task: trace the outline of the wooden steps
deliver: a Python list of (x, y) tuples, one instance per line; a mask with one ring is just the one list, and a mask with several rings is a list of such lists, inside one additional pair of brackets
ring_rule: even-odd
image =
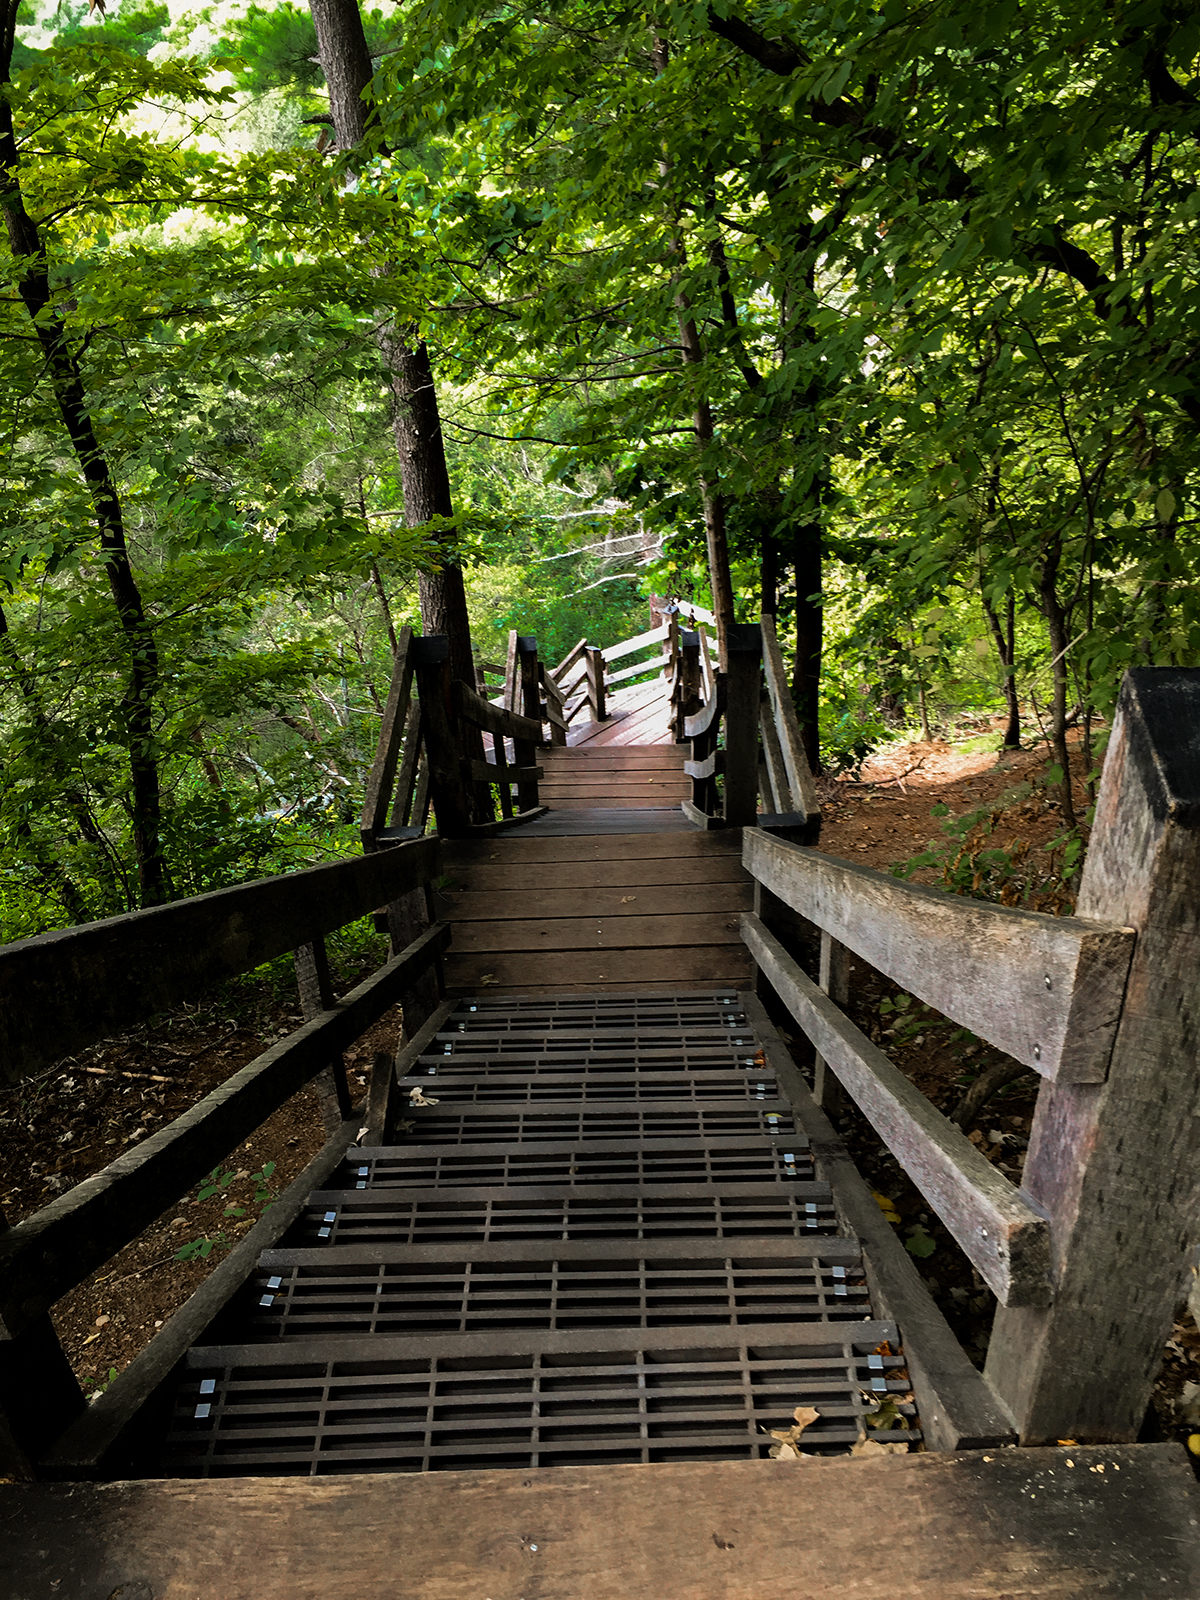
[(610, 693), (607, 702), (608, 716), (605, 721), (571, 725), (567, 741), (568, 748), (584, 746), (591, 750), (632, 746), (674, 747), (674, 735), (670, 725), (670, 706), (664, 681), (657, 679)]
[[(671, 746), (614, 751), (549, 751), (544, 795), (570, 793), (565, 813), (553, 809), (544, 820), (485, 841), (447, 842), (443, 857), (448, 884), (439, 892), (439, 914), (455, 924), (454, 940), (445, 962), (449, 992), (466, 993), (481, 989), (521, 994), (619, 992), (651, 986), (745, 985), (751, 963), (740, 936), (739, 914), (753, 904), (750, 880), (740, 861), (740, 832), (691, 830), (679, 811), (638, 802), (636, 786), (658, 793), (684, 789), (680, 754)], [(595, 797), (583, 809), (577, 795), (585, 783), (597, 789), (616, 783), (631, 797), (607, 804)], [(624, 816), (647, 827), (646, 832), (592, 832), (593, 827)], [(569, 831), (559, 835), (555, 818), (573, 818)]]
[(14, 1485), (0, 1489), (0, 1541), (5, 1549), (3, 1600), (88, 1600), (116, 1595), (133, 1600), (490, 1600), (831, 1600), (1149, 1600), (1194, 1600), (1200, 1592), (1200, 1494), (1183, 1452), (1173, 1444), (892, 1456), (878, 1461), (732, 1462), (544, 1468), (532, 1473), (493, 1470), (302, 1479), (272, 1475), (224, 1482), (171, 1481)]

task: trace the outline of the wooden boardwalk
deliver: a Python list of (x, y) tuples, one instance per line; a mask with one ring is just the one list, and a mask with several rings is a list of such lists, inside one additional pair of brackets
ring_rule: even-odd
[(740, 862), (741, 830), (698, 832), (683, 817), (678, 804), (691, 788), (682, 771), (683, 753), (673, 745), (588, 747), (575, 749), (560, 747), (542, 752), (541, 796), (552, 808), (545, 818), (485, 841), (447, 842), (443, 853), (447, 883), (439, 893), (440, 911), (455, 927), (446, 965), (448, 992), (550, 995), (630, 991), (658, 994), (710, 985), (743, 988), (749, 981), (752, 963), (740, 935), (740, 913), (752, 907), (751, 880)]

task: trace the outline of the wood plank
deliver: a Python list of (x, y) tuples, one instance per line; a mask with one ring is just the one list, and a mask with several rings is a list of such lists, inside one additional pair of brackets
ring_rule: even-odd
[(261, 1253), (272, 1249), (308, 1204), (310, 1194), (331, 1179), (360, 1130), (356, 1116), (334, 1131), (323, 1148), (269, 1207), (147, 1345), (43, 1455), (39, 1464), (46, 1476), (78, 1478), (93, 1477), (116, 1450), (140, 1411), (172, 1376), (189, 1349), (200, 1340), (224, 1307), (256, 1269)]
[(554, 811), (538, 821), (530, 831), (537, 837), (574, 837), (605, 834), (614, 835), (625, 833), (658, 834), (688, 831), (690, 825), (676, 812), (649, 808), (634, 811), (618, 810), (601, 811), (571, 810)]
[[(691, 832), (665, 837), (660, 841), (640, 836), (615, 836), (573, 841), (531, 839), (528, 830), (522, 830), (521, 835), (505, 839), (502, 847), (491, 843), (467, 841), (445, 841), (443, 848), (443, 869), (450, 870), (477, 863), (488, 864), (499, 858), (509, 865), (532, 862), (599, 860), (622, 860), (634, 858), (661, 859), (672, 857), (731, 855), (740, 859), (740, 839), (735, 831), (727, 831), (718, 838), (708, 838)], [(749, 874), (744, 874), (745, 882), (750, 883)]]
[(1196, 1175), (1200, 1160), (1200, 1121), (1197, 1117), (1197, 1042), (1200, 1024), (1200, 670), (1141, 667), (1125, 674), (1110, 738), (1078, 904), (1083, 915), (1131, 923), (1138, 931), (1124, 1010), (1104, 1089), (1055, 1083), (1040, 1090), (1025, 1170), (1025, 1187), (1051, 1216), (1055, 1249), (1053, 1303), (1047, 1312), (999, 1312), (988, 1362), (988, 1376), (1016, 1415), (1022, 1438), (1136, 1439), (1176, 1308), (1190, 1284), (1196, 1241)]
[(606, 664), (661, 642), (668, 636), (669, 625), (664, 625), (605, 649), (601, 653)]
[(638, 948), (661, 950), (680, 945), (692, 946), (738, 944), (741, 938), (738, 913), (693, 912), (682, 914), (630, 914), (633, 907), (621, 907), (602, 916), (589, 907), (586, 913), (578, 917), (473, 921), (455, 930), (453, 950), (457, 956), (484, 951), (555, 951), (581, 949)]
[(586, 994), (595, 983), (608, 983), (626, 989), (651, 976), (657, 982), (745, 986), (752, 967), (748, 953), (735, 946), (706, 946), (663, 949), (650, 959), (644, 950), (611, 949), (598, 954), (593, 951), (547, 952), (534, 961), (525, 953), (448, 955), (446, 962), (447, 989), (463, 993), (491, 987), (482, 980), (491, 979), (497, 985), (533, 992), (528, 986), (531, 979)]
[(1010, 1420), (966, 1355), (934, 1301), (912, 1258), (887, 1220), (824, 1111), (817, 1105), (789, 1051), (785, 1048), (757, 995), (745, 993), (738, 996), (779, 1086), (779, 1091), (792, 1105), (797, 1123), (807, 1136), (818, 1176), (829, 1183), (840, 1226), (861, 1242), (873, 1307), (900, 1326), (927, 1448), (944, 1451), (1009, 1444), (1014, 1439)]
[(413, 979), (449, 944), (450, 928), (442, 923), (428, 930), (403, 952), (337, 1002), (230, 1077), (181, 1116), (30, 1217), (0, 1234), (0, 1336), (13, 1337), (128, 1243), (329, 1062), (331, 1053), (346, 1049), (411, 986)]
[(986, 903), (918, 885), (775, 838), (759, 829), (743, 832), (743, 854), (747, 867), (780, 899), (931, 1006), (1046, 1077), (1069, 1082), (1103, 1081), (1120, 1014), (1135, 934), (1115, 923), (1049, 915)]
[(456, 714), (484, 730), (517, 740), (540, 743), (542, 735), (542, 727), (539, 721), (510, 712), (485, 700), (467, 685), (455, 680), (451, 686)]
[(126, 1030), (219, 982), (303, 945), (431, 881), (440, 871), (440, 840), (430, 836), (375, 853), (272, 877), (154, 908), (14, 942), (0, 948), (0, 1073), (8, 1082), (113, 1033)]
[(776, 635), (773, 617), (764, 614), (761, 620), (763, 666), (774, 723), (792, 796), (792, 809), (803, 809), (808, 816), (820, 816), (820, 804), (813, 775), (806, 756), (791, 693)]
[(660, 656), (656, 656), (645, 662), (630, 666), (611, 673), (606, 673), (606, 683), (610, 686), (625, 681), (631, 680), (645, 674), (664, 672), (665, 666), (664, 659)]
[(365, 849), (371, 850), (376, 833), (385, 825), (394, 790), (401, 738), (407, 718), (413, 673), (412, 629), (407, 625), (400, 630), (387, 700), (384, 708), (376, 754), (366, 785), (359, 830)]
[(980, 1153), (802, 971), (756, 915), (747, 912), (742, 918), (743, 936), (754, 959), (788, 1009), (1003, 1305), (1023, 1306), (1045, 1304), (1049, 1293), (1050, 1225)]
[(851, 1594), (858, 1600), (1189, 1600), (1200, 1592), (1200, 1493), (1179, 1445), (904, 1455), (872, 1461), (815, 1458), (793, 1463), (726, 1461), (306, 1478), (266, 1477), (206, 1481), (158, 1480), (0, 1486), (0, 1531), (8, 1560), (8, 1594), (21, 1600), (82, 1600), (124, 1592), (131, 1600), (373, 1600), (401, 1592), (409, 1600), (725, 1600), (823, 1600)]
[(539, 766), (520, 767), (509, 765), (501, 766), (494, 761), (463, 758), (464, 775), (475, 781), (506, 785), (535, 782), (543, 776), (543, 768)]
[(577, 888), (628, 887), (649, 889), (657, 884), (745, 883), (749, 881), (736, 856), (683, 860), (673, 857), (661, 863), (646, 859), (600, 861), (590, 860), (577, 863), (534, 863), (520, 868), (489, 864), (473, 866), (456, 875), (453, 888), (478, 893), (498, 894), (514, 891)]
[[(585, 807), (605, 810), (672, 809), (674, 804), (678, 804), (681, 795), (665, 789), (661, 795), (651, 794), (646, 796), (620, 795), (608, 798), (593, 794), (582, 801), (581, 797), (568, 795), (558, 802), (566, 809)], [(554, 803), (551, 797), (547, 803)]]

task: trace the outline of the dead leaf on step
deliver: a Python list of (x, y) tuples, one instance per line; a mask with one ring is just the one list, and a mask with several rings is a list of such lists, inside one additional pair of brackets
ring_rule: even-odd
[[(898, 1402), (906, 1397), (889, 1396), (880, 1402), (876, 1410), (867, 1414), (864, 1419), (870, 1428), (881, 1429), (889, 1429), (893, 1427), (899, 1427), (906, 1430), (910, 1427), (909, 1419), (902, 1414), (898, 1408)], [(863, 1390), (864, 1397), (873, 1401), (877, 1397)]]
[(769, 1448), (768, 1453), (773, 1459), (785, 1460), (798, 1459), (802, 1454), (796, 1447), (797, 1442), (806, 1428), (818, 1419), (820, 1414), (815, 1408), (800, 1406), (793, 1410), (794, 1423), (792, 1427), (785, 1430), (766, 1430), (778, 1443)]
[(481, 976), (478, 980), (480, 986), (496, 985), (500, 982), (497, 977), (492, 973), (488, 973)]
[(410, 1105), (414, 1107), (427, 1107), (436, 1106), (439, 1102), (438, 1097), (426, 1097), (419, 1087), (414, 1087), (410, 1092)]
[(635, 901), (637, 897), (635, 896), (623, 896), (619, 903), (623, 905)]
[(904, 1443), (884, 1443), (876, 1439), (861, 1436), (851, 1448), (850, 1455), (857, 1457), (878, 1457), (894, 1454), (909, 1454), (908, 1445)]

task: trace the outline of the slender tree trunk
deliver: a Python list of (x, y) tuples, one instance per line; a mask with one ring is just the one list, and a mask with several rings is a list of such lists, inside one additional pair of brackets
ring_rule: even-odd
[(1003, 671), (1007, 719), (1003, 741), (1004, 750), (1016, 750), (1020, 748), (1020, 717), (1015, 675), (1015, 598), (1010, 591), (1007, 599), (1005, 620), (1003, 624), (987, 596), (980, 596), (993, 636)]
[(1076, 826), (1072, 792), (1069, 754), (1066, 739), (1066, 724), (1069, 675), (1066, 652), (1069, 643), (1066, 614), (1058, 597), (1057, 577), (1061, 559), (1061, 540), (1056, 536), (1049, 548), (1041, 570), (1040, 591), (1043, 613), (1046, 618), (1053, 662), (1053, 690), (1049, 743), (1063, 774), (1060, 790), (1060, 801), (1064, 824), (1068, 827)]
[[(386, 324), (376, 336), (394, 401), (393, 430), (398, 454), (407, 524), (418, 527), (434, 517), (451, 518), (454, 513), (433, 373), (426, 343), (413, 331)], [(375, 115), (363, 96), (372, 78), (371, 60), (357, 0), (309, 0), (317, 35), (319, 60), (329, 88), (330, 108), (339, 147), (346, 152), (363, 144), (371, 134)], [(418, 585), (425, 634), (441, 633), (449, 636), (452, 675), (473, 684), (473, 659), (462, 569), (448, 557), (438, 572), (419, 574)]]
[(819, 596), (822, 582), (822, 543), (820, 521), (812, 521), (795, 530), (793, 541), (793, 561), (795, 578), (796, 642), (792, 688), (805, 752), (813, 773), (819, 772), (819, 696), (823, 638), (823, 608), (812, 596)]
[[(5, 217), (11, 252), (23, 265), (18, 290), (38, 339), (59, 410), (91, 498), (105, 571), (129, 655), (129, 668), (121, 704), (124, 738), (129, 754), (133, 843), (138, 867), (141, 905), (161, 904), (167, 894), (161, 839), (161, 801), (154, 733), (154, 700), (158, 685), (159, 665), (156, 639), (130, 565), (119, 494), (90, 418), (80, 368), (52, 305), (46, 256), (37, 227), (25, 207), (19, 179), (19, 159), (9, 102), (0, 98), (0, 167), (3, 171)], [(3, 12), (3, 35), (0, 44), (0, 85), (9, 83), (16, 6), (10, 3)]]

